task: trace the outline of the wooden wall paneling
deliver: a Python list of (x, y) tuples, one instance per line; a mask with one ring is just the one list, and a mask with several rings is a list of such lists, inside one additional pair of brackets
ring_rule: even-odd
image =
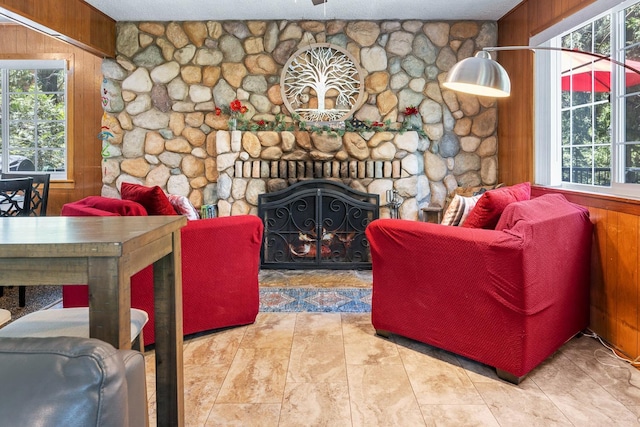
[(9, 13), (11, 17), (28, 25), (38, 24), (60, 34), (62, 39), (80, 48), (99, 56), (106, 56), (111, 57), (115, 56), (115, 21), (109, 17), (82, 0), (0, 0), (0, 7)]
[(608, 211), (603, 224), (605, 243), (605, 256), (604, 263), (605, 267), (604, 276), (604, 308), (606, 315), (605, 320), (608, 333), (607, 337), (614, 343), (619, 343), (618, 333), (618, 329), (616, 325), (617, 313), (617, 282), (618, 264), (617, 247), (619, 234), (618, 229), (618, 213), (613, 211)]
[(535, 1), (529, 1), (527, 6), (529, 11), (530, 19), (528, 29), (539, 28), (545, 23), (555, 21), (554, 16), (558, 13), (555, 9), (556, 5), (561, 5), (561, 2), (557, 0), (539, 0)]
[(90, 27), (89, 29), (91, 44), (99, 46), (109, 46), (109, 50), (113, 49), (113, 55), (115, 55), (115, 47), (116, 37), (115, 22), (103, 18), (102, 12), (92, 8), (89, 14), (89, 19)]
[(559, 22), (563, 19), (595, 1), (596, 0), (537, 0), (535, 1), (528, 1), (531, 18), (529, 26), (530, 31), (530, 35), (536, 34)]
[(63, 16), (64, 18), (59, 21), (60, 28), (63, 28), (64, 33), (84, 44), (91, 46), (92, 41), (90, 31), (90, 26), (92, 23), (90, 19), (89, 8), (78, 9), (77, 7), (76, 0), (62, 0), (63, 5), (65, 12)]
[[(27, 54), (27, 50), (28, 46), (40, 46), (40, 42), (35, 40), (32, 42), (36, 44), (30, 44), (30, 38), (34, 37), (34, 35), (39, 33), (30, 34), (26, 31), (16, 31), (16, 52), (22, 54)], [(38, 48), (34, 48), (34, 51), (41, 52)], [(19, 28), (18, 25), (14, 27)]]
[[(97, 137), (100, 129), (103, 112), (99, 97), (102, 79), (101, 65), (102, 61), (89, 53), (83, 52), (83, 64), (91, 67), (90, 71), (83, 72), (83, 78), (84, 92), (82, 109), (76, 111), (81, 112), (87, 112), (88, 117), (93, 117), (96, 123), (95, 127), (82, 126), (83, 132), (79, 141), (83, 149), (83, 159), (90, 159), (90, 161), (83, 161), (83, 167), (84, 179), (82, 187), (83, 195), (100, 194), (102, 182), (101, 167), (101, 153), (102, 143)], [(77, 120), (83, 121), (83, 113)]]
[(590, 302), (590, 327), (593, 331), (602, 336), (609, 336), (605, 297), (605, 274), (606, 266), (603, 261), (606, 259), (606, 251), (607, 247), (606, 242), (605, 230), (607, 211), (599, 208), (589, 208), (590, 217), (591, 221), (594, 225), (594, 230), (592, 244), (591, 271)]
[[(510, 98), (498, 100), (498, 181), (509, 184), (514, 184), (520, 182), (533, 180), (533, 60), (532, 53), (528, 51), (505, 51), (499, 53), (498, 61), (504, 66), (511, 79), (512, 89)], [(528, 27), (529, 12), (526, 3), (515, 8), (508, 15), (508, 19), (499, 21), (498, 46), (528, 45)]]
[(638, 229), (639, 217), (626, 214), (618, 213), (618, 235), (616, 241), (616, 251), (615, 255), (618, 261), (616, 271), (616, 295), (617, 309), (616, 318), (617, 336), (620, 349), (626, 354), (633, 354), (637, 350), (639, 337), (638, 318)]
[(2, 31), (3, 36), (2, 43), (6, 51), (13, 52), (17, 52), (17, 46), (18, 36), (16, 26), (12, 25), (4, 25)]

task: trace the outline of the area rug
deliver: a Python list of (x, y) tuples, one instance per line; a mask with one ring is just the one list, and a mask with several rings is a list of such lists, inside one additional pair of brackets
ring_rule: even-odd
[(322, 289), (312, 288), (299, 288), (291, 287), (283, 288), (269, 287), (260, 289), (260, 312), (319, 312), (362, 313), (371, 311), (371, 289), (355, 288), (326, 288)]
[(0, 308), (6, 309), (11, 312), (11, 322), (21, 317), (32, 312), (47, 308), (60, 302), (62, 298), (62, 286), (26, 286), (26, 306), (22, 308), (18, 306), (18, 286), (4, 288), (3, 296), (0, 299)]

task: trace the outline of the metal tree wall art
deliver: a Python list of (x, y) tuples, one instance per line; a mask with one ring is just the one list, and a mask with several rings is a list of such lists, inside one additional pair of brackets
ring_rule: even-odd
[(337, 46), (326, 44), (313, 44), (308, 47), (302, 49), (293, 54), (283, 69), (281, 80), (281, 88), (283, 100), (290, 112), (299, 115), (302, 120), (315, 122), (328, 121), (337, 121), (347, 119), (359, 106), (364, 96), (364, 78), (363, 73), (350, 53)]

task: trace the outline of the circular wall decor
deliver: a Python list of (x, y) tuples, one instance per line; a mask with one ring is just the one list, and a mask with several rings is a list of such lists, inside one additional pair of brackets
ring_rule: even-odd
[(283, 68), (281, 79), (281, 93), (286, 108), (293, 114), (298, 114), (303, 121), (319, 122), (342, 121), (351, 116), (359, 107), (363, 101), (365, 95), (364, 84), (364, 74), (354, 58), (349, 52), (340, 47), (325, 43), (319, 43), (310, 45), (295, 52), (289, 59)]

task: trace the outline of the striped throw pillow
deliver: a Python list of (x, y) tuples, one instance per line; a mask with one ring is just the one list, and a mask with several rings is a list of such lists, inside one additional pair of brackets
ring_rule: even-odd
[(482, 194), (469, 197), (461, 196), (456, 194), (447, 209), (441, 222), (442, 225), (449, 225), (458, 226), (463, 224), (469, 213), (473, 208)]

